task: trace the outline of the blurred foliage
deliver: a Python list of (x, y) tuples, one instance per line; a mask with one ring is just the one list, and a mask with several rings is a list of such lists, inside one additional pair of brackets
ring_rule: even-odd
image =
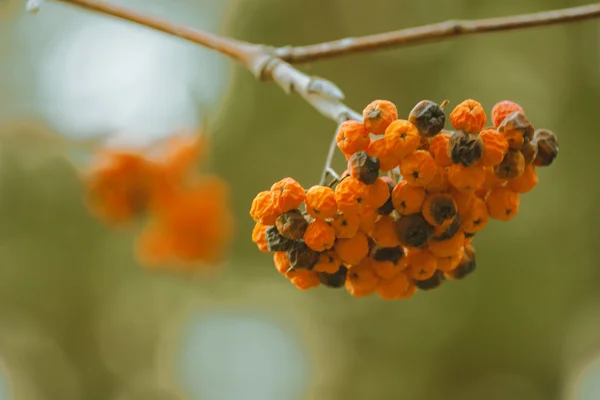
[[(450, 100), (450, 106), (470, 97), (481, 101), (488, 108), (507, 97), (522, 104), (534, 124), (557, 132), (562, 150), (554, 165), (540, 172), (540, 185), (523, 197), (519, 217), (508, 223), (493, 222), (475, 241), (480, 269), (466, 281), (449, 284), (405, 302), (385, 302), (377, 298), (358, 299), (323, 289), (300, 293), (274, 271), (270, 257), (257, 251), (249, 239), (253, 224), (247, 213), (254, 195), (285, 176), (293, 176), (307, 187), (317, 182), (335, 126), (296, 97), (285, 97), (277, 86), (258, 84), (249, 73), (235, 66), (224, 99), (210, 106), (214, 139), (213, 168), (232, 182), (239, 235), (226, 272), (211, 281), (143, 270), (132, 261), (131, 246), (135, 232), (109, 230), (90, 217), (81, 202), (82, 189), (76, 168), (63, 154), (64, 146), (49, 124), (38, 118), (40, 101), (53, 102), (53, 98), (36, 99), (38, 82), (29, 75), (46, 53), (31, 54), (17, 28), (28, 18), (14, 0), (0, 0), (0, 158), (0, 354), (7, 388), (19, 399), (184, 399), (228, 399), (237, 397), (226, 386), (246, 388), (245, 399), (507, 399), (546, 400), (568, 398), (578, 372), (600, 352), (600, 296), (600, 272), (595, 229), (600, 223), (595, 148), (600, 145), (594, 122), (600, 96), (600, 28), (598, 21), (461, 38), (421, 46), (346, 57), (303, 66), (304, 71), (333, 80), (345, 91), (348, 104), (358, 110), (375, 98), (391, 99), (405, 116), (419, 99)], [(479, 2), (472, 0), (443, 1), (341, 0), (234, 0), (222, 5), (227, 12), (220, 31), (239, 39), (275, 45), (305, 44), (459, 18), (481, 18), (584, 4), (580, 1)], [(192, 24), (202, 8), (193, 1), (178, 2), (175, 8), (160, 0), (144, 3), (112, 0)], [(63, 5), (47, 4), (35, 19), (52, 18)], [(280, 328), (275, 333), (243, 321), (256, 319)], [(282, 334), (290, 341), (271, 348), (268, 335)], [(80, 11), (63, 10), (62, 19), (73, 22), (82, 15)], [(213, 332), (203, 340), (214, 341), (216, 350), (207, 351), (200, 332)], [(276, 359), (285, 355), (293, 366), (288, 369)], [(237, 322), (223, 323), (206, 316), (216, 315)], [(286, 349), (293, 345), (306, 359)]]

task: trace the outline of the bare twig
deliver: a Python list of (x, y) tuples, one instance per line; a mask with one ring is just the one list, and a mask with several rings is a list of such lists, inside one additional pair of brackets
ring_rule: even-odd
[(352, 118), (340, 118), (339, 122), (334, 135), (330, 144), (323, 171), (321, 176), (320, 185), (325, 185), (328, 176), (334, 177), (334, 180), (339, 180), (340, 178), (339, 174), (336, 173), (332, 166), (334, 156), (337, 145), (336, 138), (342, 123), (347, 120)]
[(281, 59), (290, 63), (302, 63), (336, 57), (352, 53), (366, 52), (405, 46), (462, 36), (489, 32), (513, 30), (586, 20), (600, 17), (600, 3), (590, 4), (590, 5), (543, 12), (505, 17), (474, 20), (456, 20), (444, 22), (355, 38), (349, 38), (305, 46), (294, 47), (290, 46), (275, 49), (273, 53)]

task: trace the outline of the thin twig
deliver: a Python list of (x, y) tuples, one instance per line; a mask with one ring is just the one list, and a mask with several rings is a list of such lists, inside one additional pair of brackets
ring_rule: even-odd
[(353, 117), (347, 116), (343, 116), (338, 119), (338, 124), (335, 132), (331, 141), (325, 163), (319, 184), (320, 185), (325, 185), (328, 176), (332, 177), (339, 182), (340, 176), (335, 171), (332, 166), (333, 158), (334, 158), (337, 146), (337, 135), (341, 126), (345, 121), (351, 119), (359, 120), (363, 120), (357, 115)]
[(275, 49), (273, 53), (281, 59), (290, 63), (300, 63), (332, 58), (348, 54), (400, 47), (468, 35), (499, 31), (506, 31), (579, 21), (600, 17), (600, 2), (589, 5), (543, 12), (505, 17), (471, 20), (455, 20), (355, 38), (347, 38), (323, 43), (297, 47), (289, 46)]

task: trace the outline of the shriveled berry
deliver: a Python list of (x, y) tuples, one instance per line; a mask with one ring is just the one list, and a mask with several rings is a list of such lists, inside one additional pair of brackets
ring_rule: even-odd
[(348, 269), (343, 265), (341, 265), (338, 270), (334, 273), (318, 272), (318, 276), (321, 283), (327, 287), (332, 288), (339, 288), (344, 287), (346, 281)]
[(507, 221), (515, 217), (518, 212), (520, 203), (519, 195), (508, 187), (497, 187), (492, 189), (486, 198), (486, 203), (489, 215), (491, 218), (500, 220)]
[(443, 283), (445, 279), (443, 271), (436, 270), (433, 276), (427, 279), (423, 280), (415, 280), (414, 284), (421, 290), (429, 290), (434, 289), (438, 287)]
[(390, 261), (395, 263), (399, 261), (400, 259), (404, 258), (405, 254), (404, 249), (400, 246), (396, 246), (394, 247), (377, 247), (373, 249), (372, 256), (375, 261)]
[(409, 121), (415, 125), (422, 136), (431, 137), (439, 133), (444, 127), (446, 117), (442, 108), (437, 104), (428, 100), (422, 100), (412, 109), (409, 115)]
[(253, 230), (252, 235), (252, 241), (257, 245), (258, 249), (262, 252), (268, 252), (268, 246), (266, 236), (266, 231), (268, 226), (264, 225), (257, 221)]
[(304, 235), (304, 241), (308, 247), (316, 251), (321, 252), (332, 248), (335, 242), (335, 230), (329, 223), (321, 220), (313, 220), (308, 226)]
[(481, 138), (477, 135), (468, 134), (463, 131), (457, 131), (452, 134), (448, 144), (448, 155), (454, 164), (461, 164), (467, 167), (475, 164), (483, 157), (483, 143)]
[(302, 214), (298, 209), (294, 209), (286, 212), (277, 217), (276, 222), (277, 231), (283, 236), (289, 239), (295, 240), (299, 240), (303, 238), (305, 232), (308, 226), (308, 223)]
[(448, 226), (453, 220), (457, 214), (457, 207), (454, 198), (448, 193), (435, 193), (427, 196), (423, 204), (421, 212), (428, 223), (433, 226)]
[(404, 180), (406, 180), (411, 186), (423, 187), (430, 183), (436, 176), (438, 168), (429, 152), (424, 150), (418, 150), (402, 159), (400, 163), (400, 170)]
[(277, 270), (280, 274), (285, 275), (286, 273), (291, 267), (286, 251), (282, 251), (280, 252), (274, 252), (273, 255), (273, 259), (274, 265)]
[(302, 241), (295, 241), (292, 246), (287, 252), (287, 256), (290, 263), (290, 266), (294, 269), (305, 269), (312, 270), (319, 260), (320, 255), (319, 252), (315, 251), (310, 248)]
[(526, 118), (523, 113), (517, 111), (507, 116), (498, 127), (498, 130), (507, 140), (511, 149), (520, 150), (524, 143), (525, 138), (532, 140), (534, 136), (534, 127)]
[(410, 247), (421, 247), (426, 246), (433, 236), (433, 227), (427, 223), (424, 217), (420, 214), (411, 214), (413, 215), (402, 216), (396, 223), (398, 238), (403, 245)]
[(537, 166), (547, 166), (551, 165), (553, 161), (556, 157), (558, 153), (559, 148), (557, 139), (556, 135), (552, 132), (546, 129), (540, 129), (535, 131), (534, 139), (537, 145), (538, 151), (533, 163)]
[(395, 185), (393, 181), (392, 181), (388, 183), (387, 182), (389, 194), (387, 199), (385, 203), (380, 207), (376, 211), (381, 215), (388, 215), (395, 210), (394, 205), (392, 199), (392, 194), (393, 190), (395, 187)]
[(298, 209), (305, 199), (305, 189), (295, 180), (288, 177), (277, 182), (271, 187), (271, 191), (273, 194), (273, 206), (277, 212), (282, 213), (294, 209)]
[(509, 146), (508, 142), (505, 137), (494, 129), (484, 129), (479, 135), (483, 144), (483, 153), (481, 161), (484, 166), (491, 167), (498, 165), (502, 160)]
[(433, 240), (446, 240), (452, 238), (459, 230), (461, 226), (462, 220), (461, 216), (458, 212), (450, 224), (446, 226), (444, 225), (437, 227), (435, 227), (434, 232)]
[(275, 226), (271, 226), (266, 229), (266, 233), (267, 245), (269, 251), (286, 251), (293, 247), (294, 241), (282, 236)]
[(337, 147), (348, 157), (357, 152), (366, 150), (370, 143), (370, 138), (368, 130), (363, 123), (353, 120), (348, 120), (341, 124), (336, 137)]
[(378, 135), (383, 134), (388, 126), (394, 121), (398, 119), (398, 113), (397, 108), (394, 103), (386, 100), (375, 100), (365, 107), (362, 113), (363, 117), (363, 122), (367, 130), (372, 133)]
[(533, 140), (525, 139), (523, 146), (520, 150), (524, 157), (524, 159), (525, 165), (529, 165), (532, 164), (535, 159), (537, 155), (538, 150), (537, 143)]
[(480, 103), (472, 99), (468, 99), (457, 105), (450, 115), (449, 117), (452, 125), (455, 129), (470, 133), (478, 133), (485, 126), (487, 119), (485, 111)]
[(451, 138), (450, 134), (446, 132), (442, 132), (430, 140), (429, 145), (429, 151), (433, 158), (436, 164), (440, 167), (447, 167), (452, 165), (452, 161), (448, 153), (449, 143)]
[(260, 222), (264, 225), (275, 225), (276, 218), (279, 214), (275, 208), (273, 202), (273, 193), (270, 191), (263, 191), (258, 193), (254, 199), (251, 206), (250, 215), (256, 222)]
[(333, 218), (337, 210), (337, 204), (335, 198), (334, 190), (330, 187), (317, 185), (312, 187), (307, 191), (305, 200), (306, 210), (310, 216), (316, 219), (326, 219)]
[(492, 122), (495, 127), (498, 127), (504, 120), (507, 116), (515, 112), (519, 112), (524, 114), (523, 108), (518, 104), (514, 102), (507, 100), (496, 103), (492, 109)]
[(396, 120), (389, 125), (385, 132), (385, 136), (384, 136), (387, 148), (396, 160), (402, 159), (418, 149), (421, 139), (418, 129), (410, 122), (406, 120)]
[(366, 151), (361, 151), (353, 154), (348, 161), (348, 169), (353, 177), (368, 185), (372, 184), (379, 176), (379, 172), (380, 164), (378, 158), (369, 156)]
[(462, 279), (476, 270), (476, 259), (475, 252), (472, 246), (465, 246), (465, 250), (462, 258), (459, 264), (455, 269), (450, 272), (446, 273), (446, 277), (452, 279)]
[(505, 155), (504, 159), (502, 161), (498, 166), (494, 167), (494, 172), (497, 177), (504, 180), (514, 179), (520, 176), (524, 171), (525, 167), (525, 163), (523, 154), (519, 151), (510, 149)]

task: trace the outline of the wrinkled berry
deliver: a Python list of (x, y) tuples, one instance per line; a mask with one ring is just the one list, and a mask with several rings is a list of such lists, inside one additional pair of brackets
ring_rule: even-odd
[(460, 214), (457, 213), (452, 222), (442, 233), (433, 237), (433, 240), (440, 241), (449, 239), (453, 237), (459, 230), (462, 222)]
[(267, 247), (269, 251), (286, 251), (290, 249), (294, 245), (294, 241), (282, 236), (275, 226), (271, 226), (266, 229), (266, 233)]
[(518, 177), (524, 172), (525, 166), (525, 160), (523, 155), (520, 151), (516, 150), (509, 149), (505, 155), (502, 161), (498, 166), (494, 167), (494, 172), (497, 177), (504, 180), (513, 179)]
[(375, 261), (390, 261), (396, 263), (405, 256), (404, 250), (400, 245), (395, 247), (378, 247), (374, 248), (372, 252), (372, 256)]
[(454, 164), (461, 164), (467, 167), (473, 165), (483, 157), (483, 143), (481, 139), (478, 135), (474, 135), (468, 134), (462, 131), (455, 131), (452, 135), (448, 144), (448, 155)]
[(287, 252), (287, 256), (291, 266), (294, 269), (306, 269), (311, 270), (318, 261), (320, 256), (319, 253), (311, 249), (302, 241), (296, 241), (293, 245)]
[(397, 222), (397, 232), (400, 242), (406, 246), (413, 247), (423, 247), (432, 239), (434, 228), (428, 224), (424, 217), (420, 214), (413, 214), (411, 215), (401, 217)]
[(443, 283), (445, 279), (444, 274), (442, 271), (437, 270), (432, 277), (425, 280), (415, 280), (414, 283), (419, 289), (424, 290), (430, 290), (439, 287)]
[(442, 108), (437, 104), (428, 100), (422, 100), (413, 108), (409, 115), (409, 121), (416, 126), (422, 136), (431, 137), (439, 133), (444, 128), (446, 116)]
[(373, 184), (379, 176), (380, 163), (378, 158), (369, 156), (365, 151), (355, 153), (351, 156), (348, 162), (348, 168), (352, 176), (357, 179), (368, 185)]
[(346, 266), (341, 265), (337, 272), (332, 274), (323, 272), (319, 272), (318, 275), (320, 282), (324, 285), (330, 288), (342, 288), (345, 284), (348, 270)]
[(298, 240), (302, 239), (307, 228), (308, 227), (308, 223), (302, 214), (298, 209), (294, 209), (286, 212), (277, 217), (276, 222), (276, 226), (279, 233), (286, 238), (294, 240)]
[(535, 131), (534, 140), (536, 142), (538, 150), (536, 157), (533, 163), (537, 166), (547, 166), (551, 165), (553, 161), (556, 157), (558, 153), (559, 148), (557, 139), (556, 135), (552, 132), (546, 129), (540, 129)]

